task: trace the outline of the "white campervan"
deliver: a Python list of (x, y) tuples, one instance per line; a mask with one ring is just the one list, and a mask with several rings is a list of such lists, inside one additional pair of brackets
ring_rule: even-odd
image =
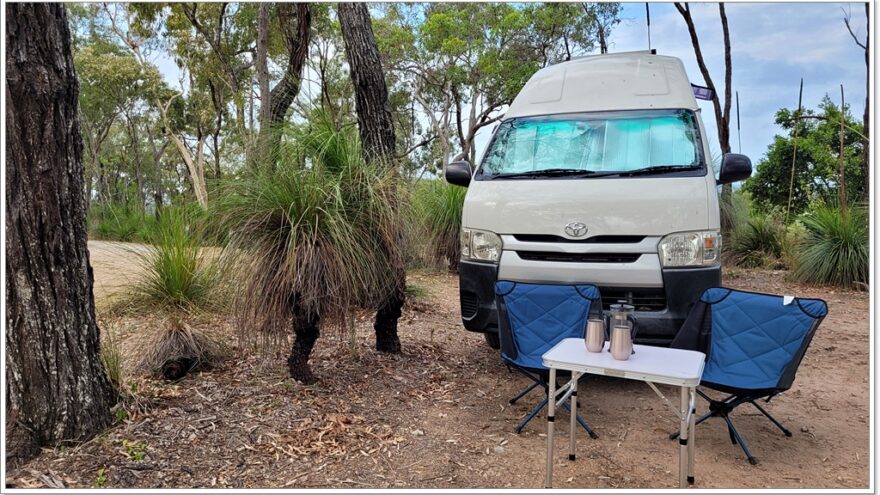
[(692, 303), (705, 288), (720, 285), (720, 217), (716, 185), (744, 179), (751, 174), (751, 163), (743, 155), (725, 154), (717, 181), (713, 171), (708, 143), (693, 88), (679, 59), (645, 51), (584, 57), (542, 69), (533, 75), (510, 106), (475, 170), (466, 162), (451, 162), (444, 173), (450, 183), (468, 187), (462, 218), (460, 280), (461, 314), (465, 329), (486, 333), (487, 341), (497, 348), (497, 317), (493, 290), (496, 279), (552, 283), (590, 283), (599, 287), (605, 306), (623, 300), (636, 307), (640, 342), (666, 343), (675, 335)]

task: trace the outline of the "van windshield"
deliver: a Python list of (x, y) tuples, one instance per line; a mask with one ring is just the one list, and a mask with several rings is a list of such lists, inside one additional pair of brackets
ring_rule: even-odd
[(542, 117), (513, 118), (500, 125), (485, 155), (478, 177), (484, 179), (534, 177), (586, 177), (648, 175), (703, 170), (699, 134), (693, 113), (685, 110), (660, 110), (656, 111), (635, 111)]

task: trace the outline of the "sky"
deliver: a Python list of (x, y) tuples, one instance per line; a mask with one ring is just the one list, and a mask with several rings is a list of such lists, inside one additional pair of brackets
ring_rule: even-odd
[[(860, 121), (864, 109), (866, 69), (863, 50), (855, 44), (843, 22), (844, 11), (851, 12), (853, 30), (864, 41), (866, 20), (862, 3), (725, 3), (731, 42), (732, 74), (733, 91), (739, 91), (742, 150), (756, 165), (781, 129), (774, 122), (776, 110), (784, 107), (793, 108), (797, 106), (799, 80), (804, 77), (803, 106), (815, 109), (825, 94), (829, 94), (835, 103), (839, 102), (840, 84), (844, 85), (846, 99), (855, 118)], [(660, 54), (682, 58), (691, 82), (704, 85), (684, 21), (673, 5), (668, 3), (652, 3), (650, 7), (652, 47)], [(691, 3), (691, 9), (705, 59), (717, 90), (723, 91), (724, 73), (722, 33), (717, 3)], [(609, 39), (609, 52), (641, 50), (648, 49), (644, 3), (623, 3), (620, 25), (615, 27)], [(710, 101), (700, 101), (703, 119), (713, 155), (720, 154), (713, 108)], [(161, 56), (155, 61), (170, 84), (177, 85), (180, 72), (171, 60)], [(476, 137), (477, 157), (481, 156), (493, 130), (489, 127), (481, 130)], [(734, 152), (739, 151), (734, 100), (731, 121), (731, 147)]]
[[(863, 50), (855, 44), (843, 22), (844, 10), (851, 12), (851, 24), (856, 35), (864, 42), (866, 19), (863, 4), (833, 3), (725, 3), (731, 42), (732, 84), (740, 99), (742, 151), (756, 163), (765, 153), (775, 134), (783, 131), (774, 123), (775, 113), (780, 108), (797, 106), (799, 80), (804, 77), (803, 106), (816, 108), (826, 93), (839, 105), (840, 83), (844, 85), (845, 97), (855, 118), (860, 121), (864, 110), (866, 69)], [(672, 4), (651, 4), (651, 41), (658, 54), (675, 56), (683, 60), (689, 77), (693, 83), (702, 85), (703, 81), (684, 20)], [(722, 29), (717, 4), (692, 4), (691, 10), (706, 62), (717, 91), (723, 91), (724, 73)], [(630, 3), (623, 6), (622, 21), (611, 34), (609, 52), (647, 49), (644, 3)], [(708, 101), (699, 101), (713, 153), (720, 153), (712, 104)], [(735, 103), (731, 121), (731, 150), (737, 152)]]

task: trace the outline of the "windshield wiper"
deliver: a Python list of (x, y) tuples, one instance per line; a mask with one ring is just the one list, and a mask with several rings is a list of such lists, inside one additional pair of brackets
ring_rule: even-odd
[(548, 169), (522, 172), (512, 173), (501, 173), (490, 176), (491, 179), (527, 178), (540, 177), (573, 177), (577, 178), (582, 177), (589, 177), (597, 173), (595, 171), (582, 169), (574, 169), (556, 168), (554, 169)]
[(700, 165), (679, 166), (669, 165), (661, 165), (659, 166), (653, 166), (634, 170), (618, 172), (620, 176), (632, 176), (656, 174), (671, 172), (688, 171), (701, 169)]

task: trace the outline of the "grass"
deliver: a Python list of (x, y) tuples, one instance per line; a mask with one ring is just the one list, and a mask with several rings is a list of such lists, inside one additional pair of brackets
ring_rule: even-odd
[(415, 216), (414, 226), (417, 235), (423, 236), (429, 247), (428, 253), (430, 260), (434, 263), (441, 263), (445, 262), (451, 271), (457, 271), (460, 255), (460, 234), (462, 219), (462, 209), (466, 192), (465, 188), (448, 184), (442, 180), (429, 181), (425, 186), (413, 188), (413, 212)]
[(794, 276), (797, 280), (808, 283), (837, 285), (844, 287), (865, 286), (869, 279), (869, 230), (867, 212), (863, 207), (851, 207), (846, 210), (833, 206), (819, 205), (803, 216), (802, 220), (806, 233), (799, 250)]
[(770, 267), (777, 263), (781, 259), (782, 255), (784, 228), (782, 222), (772, 215), (758, 212), (754, 212), (744, 223), (737, 225), (731, 234), (731, 239), (727, 253), (729, 259), (738, 266), (753, 268)]
[(148, 239), (151, 244), (146, 250), (137, 252), (144, 270), (144, 275), (135, 287), (135, 297), (142, 307), (186, 308), (205, 307), (213, 302), (211, 298), (218, 283), (218, 274), (215, 264), (204, 255), (200, 228), (189, 213), (182, 209), (167, 207), (162, 210), (153, 232)]
[(88, 219), (89, 235), (90, 239), (126, 242), (141, 242), (149, 238), (153, 230), (156, 220), (154, 215), (145, 213), (132, 205), (92, 205), (90, 209)]
[(116, 390), (120, 390), (122, 382), (122, 354), (117, 341), (110, 331), (105, 329), (103, 338), (101, 344), (101, 359), (109, 379), (111, 383)]
[[(320, 314), (322, 322), (345, 315), (352, 305), (376, 306), (392, 285), (391, 260), (402, 256), (403, 246), (399, 234), (399, 194), (398, 179), (392, 168), (382, 163), (364, 161), (355, 127), (336, 129), (330, 121), (319, 116), (305, 129), (284, 131), (282, 142), (283, 149), (273, 167), (265, 166), (253, 167), (237, 177), (227, 179), (217, 196), (214, 215), (231, 238), (224, 255), (224, 265), (236, 267), (237, 292), (235, 307), (239, 316), (239, 329), (286, 336), (294, 312)], [(398, 251), (388, 252), (384, 246), (391, 246)]]
[(187, 315), (171, 314), (166, 319), (159, 330), (149, 337), (141, 346), (140, 357), (136, 365), (136, 369), (167, 380), (178, 380), (191, 372), (209, 368), (215, 365), (223, 353), (223, 348), (208, 334), (187, 324), (185, 320)]

